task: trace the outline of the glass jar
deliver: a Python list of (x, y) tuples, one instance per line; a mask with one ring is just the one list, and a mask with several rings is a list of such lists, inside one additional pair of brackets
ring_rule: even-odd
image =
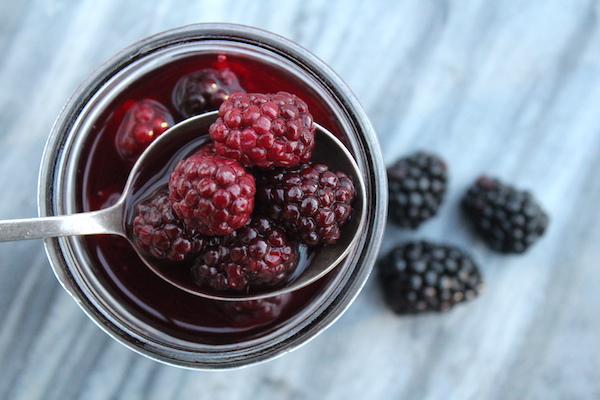
[(280, 36), (251, 27), (228, 24), (196, 24), (164, 32), (135, 43), (115, 56), (90, 75), (67, 102), (51, 131), (42, 160), (39, 182), (39, 212), (41, 216), (60, 215), (97, 209), (120, 192), (128, 171), (111, 153), (112, 134), (119, 115), (119, 105), (131, 97), (149, 96), (168, 104), (170, 88), (180, 76), (198, 68), (227, 66), (238, 72), (248, 91), (288, 91), (296, 94), (308, 103), (315, 121), (337, 135), (353, 155), (364, 177), (367, 209), (364, 232), (341, 264), (319, 281), (274, 302), (286, 302), (280, 314), (260, 323), (249, 323), (221, 315), (224, 303), (199, 298), (173, 288), (139, 265), (130, 246), (123, 238), (107, 236), (53, 238), (45, 240), (48, 257), (58, 279), (89, 317), (112, 337), (133, 350), (156, 360), (181, 367), (203, 369), (229, 369), (265, 361), (297, 348), (331, 325), (349, 307), (365, 283), (374, 264), (384, 230), (387, 202), (387, 184), (385, 169), (375, 133), (364, 111), (351, 91), (329, 67), (302, 47)]

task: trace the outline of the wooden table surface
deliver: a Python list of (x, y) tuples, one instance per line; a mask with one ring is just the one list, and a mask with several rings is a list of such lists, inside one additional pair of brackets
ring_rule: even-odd
[[(342, 77), (360, 99), (377, 132), (387, 165), (418, 148), (436, 152), (447, 160), (452, 175), (449, 194), (438, 217), (411, 233), (388, 225), (381, 255), (401, 241), (419, 238), (455, 244), (469, 250), (480, 265), (487, 284), (485, 294), (444, 314), (402, 317), (393, 314), (383, 303), (374, 275), (346, 313), (334, 325), (304, 346), (271, 362), (232, 371), (191, 371), (160, 364), (135, 353), (111, 339), (87, 317), (54, 278), (40, 240), (0, 244), (0, 399), (208, 399), (212, 400), (273, 399), (462, 399), (600, 399), (600, 213), (600, 4), (594, 0), (402, 0), (162, 1), (73, 0), (0, 0), (0, 219), (37, 216), (37, 173), (47, 134), (66, 99), (92, 70), (124, 47), (151, 34), (194, 22), (233, 22), (259, 27), (292, 39), (324, 60)], [(548, 233), (524, 255), (501, 255), (491, 251), (468, 231), (459, 213), (458, 203), (466, 187), (484, 171), (533, 192), (552, 216)]]

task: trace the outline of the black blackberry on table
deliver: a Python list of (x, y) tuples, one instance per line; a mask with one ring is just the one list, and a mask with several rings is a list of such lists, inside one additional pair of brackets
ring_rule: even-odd
[(389, 190), (389, 216), (392, 222), (401, 227), (415, 229), (423, 223), (436, 215), (447, 191), (448, 171), (445, 161), (435, 154), (420, 151), (400, 159), (387, 170)]
[(523, 253), (541, 237), (546, 231), (549, 221), (548, 215), (530, 192), (525, 190), (520, 190), (495, 178), (481, 175), (467, 191), (461, 202), (462, 209), (475, 230), (492, 249), (504, 253)]
[(436, 312), (450, 310), (454, 305), (473, 299), (484, 289), (483, 278), (477, 265), (469, 255), (456, 246), (434, 243), (422, 240), (403, 243), (394, 248), (377, 263), (378, 276), (382, 289), (385, 301), (396, 314), (419, 314), (427, 312)]

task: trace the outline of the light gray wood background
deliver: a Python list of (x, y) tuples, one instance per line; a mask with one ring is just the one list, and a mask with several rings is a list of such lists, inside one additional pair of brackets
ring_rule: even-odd
[[(333, 326), (300, 349), (268, 363), (233, 371), (213, 372), (183, 370), (153, 362), (113, 341), (87, 318), (53, 276), (40, 241), (0, 244), (0, 399), (209, 399), (213, 400), (272, 399), (487, 399), (600, 399), (600, 247), (600, 52), (599, 3), (591, 0), (366, 0), (193, 1), (161, 0), (0, 0), (0, 219), (36, 216), (37, 171), (47, 135), (63, 104), (87, 74), (119, 50), (144, 37), (163, 30), (197, 22), (235, 22), (267, 29), (297, 42), (331, 65), (357, 94), (377, 130), (387, 164), (418, 148), (438, 152), (448, 161), (451, 172), (451, 190), (439, 216), (414, 233), (388, 227), (382, 251), (387, 251), (399, 241), (421, 238), (460, 245), (472, 252), (484, 272), (488, 290), (479, 298), (440, 316), (398, 317), (386, 309), (373, 276), (348, 312)], [(467, 186), (482, 172), (492, 173), (520, 187), (532, 190), (552, 216), (548, 234), (524, 256), (505, 256), (492, 253), (466, 229), (458, 212), (458, 201)]]

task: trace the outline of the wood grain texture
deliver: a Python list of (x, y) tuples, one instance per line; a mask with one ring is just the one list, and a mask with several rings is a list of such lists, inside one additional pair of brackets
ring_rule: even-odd
[[(151, 34), (193, 22), (236, 22), (273, 31), (302, 45), (329, 64), (357, 94), (376, 128), (387, 164), (417, 148), (438, 152), (448, 161), (451, 172), (451, 190), (439, 216), (414, 233), (388, 226), (382, 253), (404, 240), (423, 238), (455, 244), (469, 249), (482, 267), (488, 290), (474, 301), (444, 314), (413, 317), (396, 317), (384, 306), (373, 276), (348, 312), (334, 325), (302, 348), (264, 364), (227, 372), (201, 372), (178, 369), (145, 359), (112, 340), (89, 320), (54, 278), (40, 241), (0, 244), (0, 399), (209, 399), (213, 400), (280, 399), (457, 399), (600, 399), (600, 212), (600, 38), (598, 1), (584, 0), (443, 0), (232, 1), (0, 0), (0, 219), (36, 216), (37, 171), (47, 135), (65, 100), (92, 70), (124, 47)], [(544, 239), (523, 256), (506, 256), (493, 253), (466, 229), (458, 211), (458, 201), (468, 185), (483, 171), (532, 190), (551, 214), (551, 225)]]

